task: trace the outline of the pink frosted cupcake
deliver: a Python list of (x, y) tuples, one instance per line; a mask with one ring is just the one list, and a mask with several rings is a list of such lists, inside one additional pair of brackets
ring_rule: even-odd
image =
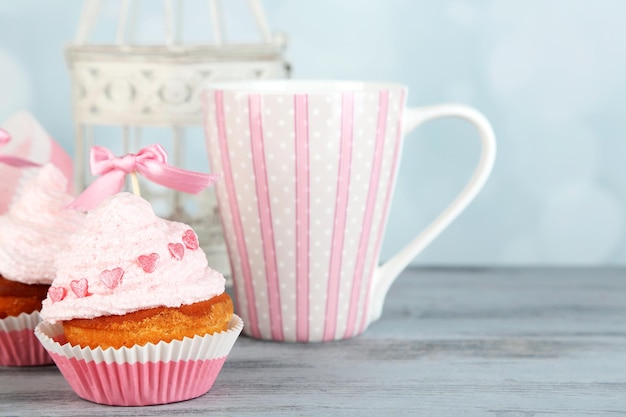
[(40, 320), (39, 312), (42, 302), (55, 275), (54, 256), (66, 246), (69, 236), (79, 228), (85, 215), (75, 210), (64, 209), (74, 198), (66, 192), (67, 180), (61, 172), (50, 163), (39, 170), (38, 174), (27, 183), (6, 214), (0, 216), (0, 366), (27, 366), (48, 364), (52, 363), (51, 359), (34, 336), (33, 330)]
[(211, 387), (243, 327), (241, 319), (233, 314), (232, 302), (225, 292), (225, 281), (222, 275), (208, 267), (205, 253), (198, 246), (197, 236), (187, 225), (162, 219), (156, 216), (148, 202), (131, 194), (121, 193), (108, 198), (98, 207), (88, 213), (82, 229), (71, 237), (68, 248), (56, 258), (57, 275), (43, 304), (42, 313), (43, 322), (37, 327), (36, 334), (76, 393), (82, 398), (99, 403), (113, 405), (147, 405), (168, 403), (190, 399), (205, 394)]

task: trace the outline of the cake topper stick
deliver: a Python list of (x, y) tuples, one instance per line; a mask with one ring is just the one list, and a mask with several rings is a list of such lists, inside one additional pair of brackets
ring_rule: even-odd
[(134, 171), (130, 174), (131, 176), (131, 184), (134, 196), (135, 195), (141, 197), (139, 183), (137, 175), (135, 171)]
[(168, 188), (193, 194), (197, 194), (214, 183), (219, 178), (221, 174), (206, 174), (182, 169), (167, 164), (167, 153), (159, 143), (145, 147), (135, 154), (131, 153), (121, 157), (117, 157), (110, 151), (104, 147), (96, 146), (91, 147), (90, 161), (91, 173), (96, 176), (100, 176), (69, 205), (70, 208), (89, 210), (97, 206), (107, 197), (120, 192), (123, 188), (126, 175), (130, 174), (134, 192), (138, 195), (139, 189), (136, 173), (142, 174), (147, 179)]

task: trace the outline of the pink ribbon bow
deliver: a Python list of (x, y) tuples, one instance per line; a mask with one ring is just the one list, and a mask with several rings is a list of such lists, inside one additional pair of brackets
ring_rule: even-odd
[(68, 206), (72, 208), (89, 210), (97, 206), (106, 198), (121, 191), (124, 185), (126, 175), (134, 172), (138, 172), (151, 181), (171, 189), (193, 194), (196, 194), (213, 184), (219, 178), (221, 174), (205, 174), (181, 169), (167, 164), (167, 154), (164, 148), (158, 144), (153, 144), (142, 149), (136, 154), (128, 154), (122, 157), (115, 157), (113, 153), (104, 147), (96, 146), (91, 147), (90, 160), (91, 173), (95, 176), (101, 175)]
[[(19, 157), (8, 155), (4, 155), (0, 154), (0, 162), (16, 168), (31, 167), (38, 167), (42, 165)], [(11, 137), (9, 133), (5, 130), (0, 128), (0, 146), (7, 144), (11, 141)]]

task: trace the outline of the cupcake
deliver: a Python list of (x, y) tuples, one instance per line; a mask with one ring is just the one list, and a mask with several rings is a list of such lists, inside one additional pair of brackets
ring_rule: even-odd
[(108, 198), (99, 206), (88, 213), (82, 228), (70, 238), (68, 246), (56, 259), (57, 275), (44, 301), (41, 314), (44, 321), (37, 327), (36, 334), (76, 393), (82, 398), (98, 403), (114, 405), (145, 405), (169, 403), (194, 398), (208, 392), (243, 327), (241, 319), (233, 314), (233, 304), (225, 289), (225, 281), (222, 275), (208, 266), (206, 256), (199, 247), (197, 236), (188, 225), (158, 218), (147, 201), (128, 193), (120, 193)]
[(14, 201), (8, 212), (0, 217), (0, 366), (24, 366), (50, 364), (52, 361), (33, 334), (33, 329), (40, 320), (39, 311), (52, 281), (55, 276), (54, 257), (67, 243), (69, 236), (79, 228), (84, 217), (83, 213), (65, 208), (74, 198), (66, 192), (67, 180), (61, 172), (51, 163), (41, 168), (37, 174), (27, 183)]

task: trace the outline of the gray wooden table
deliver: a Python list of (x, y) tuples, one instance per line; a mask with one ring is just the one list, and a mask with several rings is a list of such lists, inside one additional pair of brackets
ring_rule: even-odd
[(80, 399), (72, 391), (54, 366), (25, 369), (0, 368), (0, 415), (33, 416), (181, 416), (185, 415), (274, 416), (385, 416), (408, 415), (439, 416), (557, 416), (601, 415), (626, 416), (626, 270), (612, 269), (412, 269), (404, 272), (389, 292), (382, 318), (371, 326), (364, 335), (350, 340), (321, 344), (283, 344), (257, 341), (243, 337), (238, 340), (212, 390), (201, 398), (162, 406), (126, 408), (97, 405)]

